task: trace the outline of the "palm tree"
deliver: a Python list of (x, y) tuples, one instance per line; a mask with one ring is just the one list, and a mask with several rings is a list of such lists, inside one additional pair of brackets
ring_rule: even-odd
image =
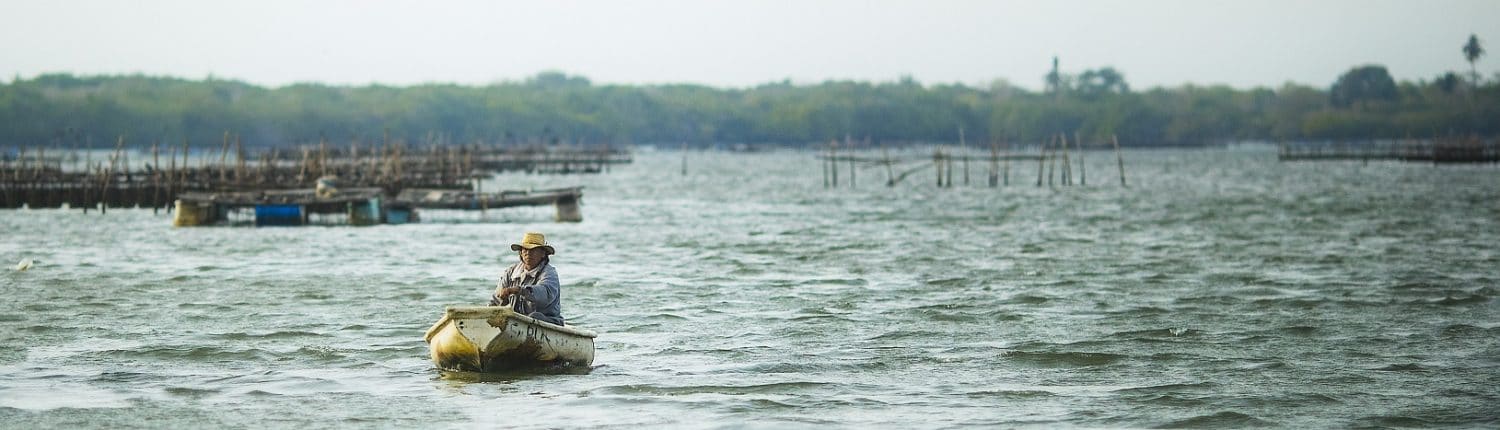
[(1475, 34), (1471, 34), (1467, 42), (1463, 47), (1463, 51), (1466, 59), (1471, 65), (1471, 75), (1473, 79), (1473, 83), (1477, 88), (1479, 79), (1475, 65), (1476, 60), (1483, 56), (1485, 52)]

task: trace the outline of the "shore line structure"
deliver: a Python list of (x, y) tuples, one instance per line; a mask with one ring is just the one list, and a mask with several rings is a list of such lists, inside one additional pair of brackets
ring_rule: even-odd
[(634, 159), (628, 148), (605, 145), (431, 145), (413, 148), (400, 143), (361, 148), (357, 142), (340, 148), (325, 142), (293, 149), (271, 148), (251, 153), (236, 138), (227, 133), (218, 148), (192, 148), (187, 141), (177, 145), (152, 144), (148, 149), (127, 147), (123, 136), (110, 151), (20, 147), (0, 154), (0, 209), (81, 207), (84, 211), (136, 207), (175, 212), (174, 224), (185, 226), (239, 221), (238, 214), (252, 213), (255, 225), (299, 225), (340, 216), (350, 225), (415, 222), (418, 218), (412, 209), (486, 210), (522, 206), (556, 205), (558, 221), (580, 221), (581, 187), (540, 190), (483, 191), (481, 180), (503, 172), (523, 172), (545, 174), (586, 174), (607, 172), (612, 165), (631, 163)]
[(1024, 153), (1014, 149), (1008, 141), (991, 141), (988, 146), (988, 155), (982, 154), (983, 148), (971, 149), (960, 128), (958, 145), (936, 145), (930, 157), (894, 156), (883, 146), (879, 148), (879, 154), (872, 154), (872, 147), (868, 140), (862, 143), (853, 141), (847, 135), (842, 144), (836, 140), (830, 142), (816, 157), (821, 161), (824, 188), (840, 188), (840, 165), (847, 163), (847, 186), (855, 187), (859, 167), (885, 167), (885, 185), (892, 187), (919, 171), (931, 168), (935, 171), (936, 185), (940, 188), (951, 188), (954, 184), (955, 171), (961, 171), (962, 184), (971, 185), (970, 161), (988, 163), (988, 186), (994, 187), (1011, 185), (1012, 161), (1018, 162), (1018, 166), (1036, 161), (1037, 171), (1035, 186), (1061, 186), (1087, 185), (1087, 171), (1084, 157), (1088, 150), (1113, 147), (1121, 187), (1127, 186), (1125, 167), (1117, 137), (1111, 135), (1108, 141), (1087, 143), (1075, 133), (1070, 140), (1066, 134), (1057, 134), (1034, 145), (1036, 153)]
[(1463, 163), (1500, 163), (1500, 139), (1481, 139), (1477, 137), (1461, 138), (1360, 140), (1284, 142), (1278, 146), (1278, 161), (1385, 161), (1426, 162), (1436, 164)]

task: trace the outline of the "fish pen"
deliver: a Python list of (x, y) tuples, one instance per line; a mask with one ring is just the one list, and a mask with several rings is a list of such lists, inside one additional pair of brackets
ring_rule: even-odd
[[(930, 156), (911, 155), (892, 156), (886, 146), (881, 146), (878, 154), (860, 154), (856, 144), (846, 138), (841, 150), (840, 141), (833, 140), (816, 156), (822, 167), (822, 179), (824, 188), (840, 188), (839, 165), (848, 162), (847, 187), (855, 187), (857, 167), (882, 167), (886, 174), (886, 186), (893, 187), (914, 173), (930, 168), (934, 169), (937, 188), (952, 188), (955, 171), (959, 171), (964, 185), (970, 185), (970, 161), (988, 164), (988, 185), (992, 187), (1011, 184), (1011, 161), (1035, 161), (1037, 166), (1036, 186), (1084, 186), (1088, 184), (1085, 156), (1089, 149), (1113, 147), (1121, 187), (1127, 187), (1124, 162), (1117, 137), (1111, 135), (1107, 142), (1088, 144), (1075, 133), (1071, 142), (1063, 133), (1030, 145), (1037, 153), (1030, 154), (1013, 151), (1010, 143), (1006, 141), (991, 142), (986, 155), (982, 147), (970, 148), (960, 131), (960, 139), (956, 149), (950, 145), (934, 145)], [(863, 146), (870, 147), (867, 141)]]
[(1278, 161), (1382, 161), (1427, 162), (1436, 164), (1457, 163), (1500, 163), (1500, 139), (1462, 138), (1422, 139), (1387, 139), (1285, 142), (1278, 146)]
[[(157, 142), (145, 149), (127, 147), (121, 137), (112, 150), (60, 151), (43, 147), (18, 147), (12, 152), (0, 153), (0, 209), (39, 208), (80, 208), (84, 210), (137, 207), (173, 211), (179, 198), (195, 193), (189, 201), (201, 200), (202, 193), (267, 192), (308, 189), (320, 180), (334, 180), (348, 188), (379, 188), (388, 196), (397, 196), (407, 189), (471, 190), (480, 180), (501, 172), (523, 172), (541, 174), (590, 174), (607, 172), (611, 165), (632, 163), (634, 158), (627, 148), (608, 145), (433, 145), (412, 149), (401, 143), (364, 147), (355, 142), (342, 148), (323, 142), (294, 149), (270, 148), (254, 154), (246, 150), (236, 136), (226, 133), (223, 141), (210, 148), (192, 148), (186, 140), (179, 145)], [(571, 215), (558, 218), (571, 219), (580, 217)]]

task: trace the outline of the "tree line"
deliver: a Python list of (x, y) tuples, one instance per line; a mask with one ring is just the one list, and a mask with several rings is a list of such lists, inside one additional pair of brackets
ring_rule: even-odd
[(1243, 140), (1356, 139), (1500, 134), (1500, 79), (1484, 80), (1452, 73), (1416, 82), (1395, 82), (1382, 65), (1355, 66), (1324, 88), (1290, 83), (1277, 88), (1238, 89), (1225, 86), (1183, 86), (1132, 91), (1121, 72), (1109, 67), (1067, 75), (1053, 68), (1042, 91), (1031, 91), (999, 81), (983, 88), (950, 83), (925, 85), (907, 77), (891, 82), (832, 81), (799, 85), (784, 81), (737, 89), (690, 85), (597, 85), (583, 77), (548, 71), (522, 81), (476, 86), (433, 84), (400, 87), (303, 84), (269, 88), (231, 80), (140, 76), (79, 76), (51, 74), (0, 84), (0, 146), (73, 145), (89, 141), (95, 146), (110, 146), (120, 134), (136, 145), (155, 140), (218, 142), (226, 130), (238, 134), (248, 146), (305, 144), (325, 137), (332, 142), (378, 142), (387, 135), (411, 143), (435, 134), (447, 142), (691, 143), (695, 145), (762, 143), (798, 146), (850, 137), (881, 142), (952, 142), (961, 126), (970, 140), (1036, 141), (1058, 133), (1078, 133), (1089, 139), (1117, 135), (1125, 145), (1191, 145)]

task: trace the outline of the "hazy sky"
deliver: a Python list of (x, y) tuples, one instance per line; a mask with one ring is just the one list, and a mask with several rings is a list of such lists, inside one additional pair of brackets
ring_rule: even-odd
[(1477, 63), (1486, 78), (1500, 70), (1500, 0), (986, 1), (711, 1), (336, 1), (0, 0), (0, 80), (60, 71), (81, 74), (145, 73), (198, 79), (210, 75), (272, 86), (309, 81), (339, 84), (450, 82), (472, 84), (521, 79), (547, 69), (582, 75), (598, 83), (652, 83), (681, 82), (740, 87), (785, 79), (804, 84), (829, 79), (891, 81), (908, 74), (924, 83), (955, 82), (982, 86), (997, 78), (1038, 89), (1054, 55), (1060, 56), (1065, 73), (1111, 65), (1122, 71), (1133, 88), (1222, 83), (1238, 87), (1275, 86), (1291, 81), (1325, 87), (1352, 65), (1384, 63), (1398, 80), (1430, 79), (1446, 70), (1469, 70), (1460, 49), (1470, 33), (1477, 33), (1490, 52)]

